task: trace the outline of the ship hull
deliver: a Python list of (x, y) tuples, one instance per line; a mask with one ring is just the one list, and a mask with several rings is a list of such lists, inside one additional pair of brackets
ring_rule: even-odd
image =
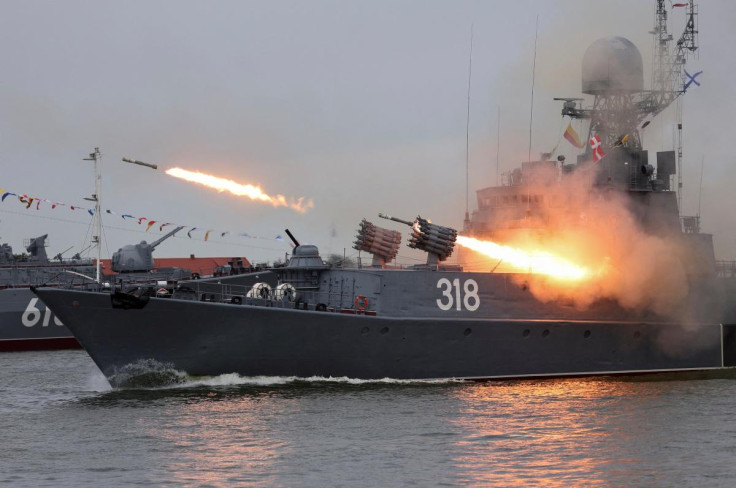
[(29, 288), (7, 288), (0, 291), (0, 352), (8, 351), (77, 349), (82, 347), (60, 320)]
[(733, 365), (736, 331), (718, 324), (680, 325), (669, 323), (497, 319), (381, 317), (267, 307), (153, 298), (141, 309), (112, 308), (110, 294), (41, 288), (35, 292), (58, 314), (108, 378), (115, 378), (116, 373), (128, 365), (150, 360), (196, 376), (235, 373), (245, 376), (347, 377), (369, 379), (391, 378), (404, 379), (463, 378), (479, 379), (618, 374), (717, 369)]
[[(72, 333), (44, 302), (27, 287), (0, 289), (0, 352), (38, 350), (78, 349), (82, 347)], [(275, 279), (271, 273), (253, 273), (217, 278), (215, 281), (231, 283), (241, 286), (248, 286), (260, 280), (275, 284)], [(212, 278), (197, 281), (197, 286), (205, 291)], [(151, 284), (140, 282), (144, 285)]]

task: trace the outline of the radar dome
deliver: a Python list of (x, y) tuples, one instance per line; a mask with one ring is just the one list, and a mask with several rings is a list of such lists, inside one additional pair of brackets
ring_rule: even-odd
[(593, 95), (610, 93), (615, 94), (638, 92), (643, 91), (643, 64), (641, 54), (635, 45), (627, 39), (620, 37), (611, 37), (596, 40), (585, 52), (582, 65), (582, 92)]

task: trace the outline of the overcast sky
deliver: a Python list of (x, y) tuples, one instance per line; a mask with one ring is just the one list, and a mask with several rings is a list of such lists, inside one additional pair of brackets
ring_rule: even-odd
[[(470, 176), (471, 210), (475, 207), (474, 191), (496, 182), (497, 107), (501, 107), (500, 171), (518, 166), (527, 156), (535, 20), (540, 17), (532, 137), (532, 157), (555, 147), (566, 125), (554, 96), (580, 96), (581, 59), (587, 47), (598, 38), (619, 35), (636, 43), (645, 61), (645, 85), (649, 87), (654, 1), (395, 1), (232, 2), (152, 1), (3, 1), (0, 22), (0, 189), (77, 205), (93, 191), (92, 168), (83, 159), (98, 145), (103, 153), (102, 208), (161, 221), (272, 238), (288, 227), (301, 240), (319, 245), (323, 253), (349, 251), (361, 217), (401, 231), (406, 230), (376, 218), (379, 211), (410, 219), (419, 214), (441, 224), (461, 228), (465, 205), (465, 154), (469, 40), (472, 24), (474, 33), (470, 113)], [(734, 152), (736, 2), (708, 0), (699, 3), (700, 51), (688, 68), (704, 71), (701, 87), (690, 90), (684, 98), (684, 214), (697, 213), (701, 159), (705, 161), (701, 209), (704, 231), (715, 233), (719, 258), (736, 258), (736, 211)], [(8, 198), (0, 207), (0, 238), (20, 253), (24, 238), (49, 233), (51, 255), (70, 247), (79, 252), (89, 238), (89, 215), (60, 208), (25, 209)], [(266, 193), (314, 199), (314, 208), (305, 214), (202, 188), (145, 168), (122, 163), (123, 156), (218, 175), (244, 183), (260, 184)], [(245, 256), (252, 260), (272, 260), (290, 249), (287, 242), (214, 235), (207, 243), (196, 232), (190, 240), (184, 234), (161, 245), (157, 256)], [(104, 257), (125, 244), (158, 238), (158, 227), (147, 233), (133, 221), (106, 216)], [(643, 133), (649, 151), (673, 149), (674, 110), (669, 109)], [(682, 33), (685, 9), (677, 9), (669, 26), (676, 38)], [(577, 150), (562, 140), (560, 152), (573, 161)]]

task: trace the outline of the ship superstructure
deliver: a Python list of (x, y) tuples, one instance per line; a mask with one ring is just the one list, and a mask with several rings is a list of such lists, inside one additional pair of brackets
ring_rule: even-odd
[[(582, 93), (593, 97), (591, 106), (584, 106), (584, 98), (556, 98), (563, 102), (561, 116), (589, 121), (583, 151), (574, 162), (565, 161), (564, 156), (522, 162), (521, 166), (506, 174), (503, 185), (484, 188), (477, 191), (477, 208), (465, 223), (463, 234), (503, 242), (513, 241), (521, 234), (554, 233), (560, 226), (585, 228), (600, 224), (590, 220), (591, 210), (600, 200), (620, 199), (626, 203), (622, 210), (634, 217), (642, 233), (682, 242), (681, 247), (688, 249), (689, 272), (696, 274), (713, 274), (716, 266), (711, 235), (700, 233), (699, 217), (681, 216), (679, 197), (682, 187), (680, 166), (682, 158), (681, 136), (682, 124), (679, 100), (686, 90), (691, 77), (686, 74), (685, 63), (689, 55), (697, 50), (697, 8), (693, 1), (688, 4), (684, 31), (675, 43), (667, 28), (668, 10), (664, 0), (657, 0), (654, 29), (655, 56), (651, 88), (645, 89), (642, 57), (636, 46), (624, 37), (610, 37), (597, 40), (586, 50), (582, 62), (581, 77)], [(678, 149), (651, 154), (642, 147), (641, 133), (654, 118), (673, 103), (677, 105)], [(468, 263), (473, 260), (463, 251), (460, 262)]]

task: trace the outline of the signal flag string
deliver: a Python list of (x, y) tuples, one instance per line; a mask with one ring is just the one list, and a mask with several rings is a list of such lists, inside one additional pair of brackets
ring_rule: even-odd
[[(71, 205), (61, 202), (53, 202), (45, 198), (31, 197), (26, 194), (21, 194), (5, 190), (0, 188), (1, 197), (0, 198), (0, 203), (5, 203), (7, 197), (11, 196), (16, 197), (18, 202), (28, 210), (33, 206), (40, 211), (42, 203), (50, 205), (51, 209), (54, 210), (60, 206), (68, 207), (72, 211), (86, 211), (90, 216), (94, 216), (94, 209), (75, 205)], [(283, 237), (279, 234), (272, 238), (253, 235), (246, 232), (233, 233), (229, 230), (222, 230), (210, 229), (189, 225), (182, 226), (189, 229), (187, 235), (191, 240), (193, 232), (204, 232), (204, 241), (208, 241), (211, 233), (220, 233), (220, 237), (224, 237), (231, 233), (239, 237), (273, 241), (283, 241)], [(144, 217), (137, 217), (126, 213), (120, 214), (107, 208), (104, 213), (115, 216), (120, 215), (123, 221), (135, 220), (139, 226), (143, 226), (145, 220), (145, 233), (158, 224), (159, 232), (163, 232), (164, 227), (178, 224), (161, 220), (155, 220)]]

